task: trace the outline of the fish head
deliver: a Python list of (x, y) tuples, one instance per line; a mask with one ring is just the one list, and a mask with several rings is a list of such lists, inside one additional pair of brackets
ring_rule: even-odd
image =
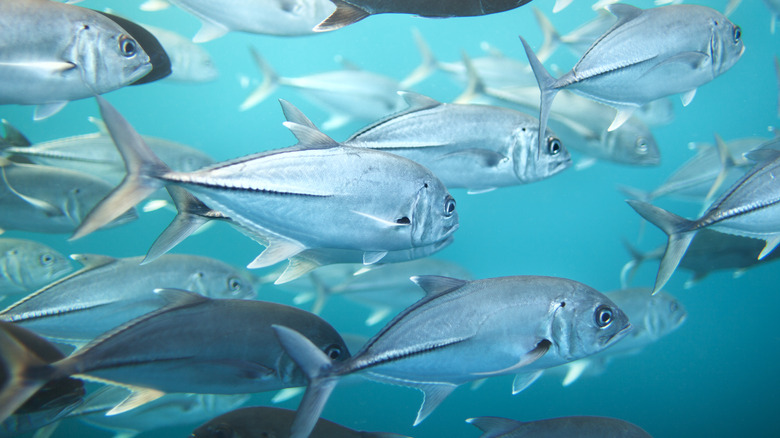
[[(348, 346), (339, 333), (328, 323), (317, 315), (307, 313), (304, 320), (297, 321), (295, 330), (304, 336), (327, 356), (333, 365), (347, 361), (351, 356)], [(276, 367), (281, 376), (281, 381), (286, 382), (290, 386), (304, 386), (308, 380), (305, 374), (289, 355), (285, 351), (279, 358)], [(280, 344), (279, 348), (283, 350)]]
[(573, 287), (566, 293), (560, 296), (552, 302), (552, 317), (551, 340), (557, 351), (559, 356), (566, 361), (573, 361), (596, 353), (610, 346), (627, 335), (631, 325), (626, 314), (611, 300), (603, 294), (585, 285), (578, 283), (573, 283)]
[(728, 70), (738, 61), (744, 52), (745, 48), (742, 38), (741, 28), (733, 23), (724, 16), (715, 11), (711, 23), (710, 54), (712, 65), (712, 76), (716, 77)]
[(604, 130), (602, 133), (602, 145), (608, 150), (612, 160), (617, 162), (634, 165), (647, 166), (656, 166), (660, 164), (660, 151), (654, 137), (647, 126), (637, 119), (631, 119), (613, 131)]
[(687, 312), (683, 305), (673, 296), (663, 292), (659, 292), (651, 296), (647, 311), (644, 316), (644, 329), (653, 339), (657, 339), (666, 335), (677, 329), (683, 323), (687, 317)]
[(215, 299), (253, 299), (256, 295), (256, 291), (254, 287), (254, 280), (250, 274), (238, 270), (228, 265), (213, 259), (204, 259), (202, 264), (197, 265), (189, 277), (189, 284), (187, 289)]
[(411, 241), (412, 247), (426, 247), (446, 239), (457, 230), (459, 223), (455, 200), (450, 194), (442, 182), (437, 178), (433, 177), (424, 180), (416, 195), (412, 207), (412, 217), (404, 217), (398, 220), (399, 225), (402, 221), (411, 225)]
[(547, 178), (558, 173), (572, 165), (571, 156), (561, 141), (552, 130), (546, 129), (546, 141), (539, 143), (538, 138), (538, 122), (533, 126), (528, 126), (524, 124), (515, 129), (512, 135), (512, 146), (511, 146), (514, 171), (517, 178), (525, 184)]
[(73, 270), (69, 260), (61, 254), (50, 248), (42, 248), (30, 254), (31, 258), (28, 262), (28, 266), (34, 267), (30, 273), (37, 283), (44, 280), (48, 282), (52, 281)]
[[(111, 190), (109, 184), (99, 180), (93, 180), (90, 184), (82, 186), (74, 186), (69, 189), (64, 199), (63, 212), (68, 219), (74, 226), (78, 226), (97, 203), (101, 201)], [(116, 226), (133, 221), (138, 218), (138, 214), (135, 208), (131, 208), (120, 215), (105, 226), (107, 228)]]
[(101, 19), (77, 23), (76, 35), (70, 56), (72, 62), (78, 66), (84, 85), (97, 95), (117, 89), (141, 79), (152, 71), (153, 67), (149, 55), (145, 52), (140, 43), (121, 27), (110, 20)]

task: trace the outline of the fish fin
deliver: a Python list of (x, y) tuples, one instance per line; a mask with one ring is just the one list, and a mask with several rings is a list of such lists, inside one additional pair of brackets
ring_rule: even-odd
[(520, 38), (531, 66), (539, 87), (541, 95), (540, 105), (539, 128), (537, 156), (544, 150), (544, 144), (546, 140), (546, 130), (550, 111), (554, 98), (559, 90), (555, 86), (557, 81), (547, 71), (523, 37)]
[(587, 359), (580, 359), (567, 364), (567, 371), (565, 376), (562, 382), (562, 386), (566, 387), (570, 385), (580, 378), (591, 364), (591, 361)]
[(757, 163), (761, 163), (766, 161), (770, 161), (780, 157), (780, 151), (773, 149), (755, 149), (755, 150), (745, 153), (744, 156), (747, 159)]
[(506, 436), (511, 432), (516, 429), (524, 423), (511, 419), (496, 417), (477, 417), (467, 419), (466, 422), (475, 426), (484, 432), (479, 438), (497, 438)]
[(622, 242), (624, 247), (631, 255), (632, 260), (626, 263), (621, 270), (620, 276), (621, 288), (626, 289), (633, 279), (639, 266), (648, 257), (642, 253), (632, 245), (625, 239), (623, 237)]
[(442, 103), (430, 97), (417, 93), (409, 91), (398, 91), (397, 93), (402, 97), (409, 106), (408, 110), (416, 111), (433, 108), (440, 106)]
[(465, 90), (453, 100), (453, 103), (463, 104), (472, 102), (479, 97), (487, 94), (485, 85), (468, 54), (464, 51), (461, 51), (461, 57), (466, 69), (468, 83)]
[(243, 101), (239, 107), (239, 111), (245, 111), (255, 106), (264, 100), (278, 88), (280, 78), (270, 65), (262, 57), (254, 47), (250, 47), (250, 51), (253, 59), (263, 75), (263, 80), (261, 84)]
[[(561, 40), (560, 35), (548, 18), (540, 10), (534, 6), (531, 7), (535, 18), (543, 34), (543, 42), (541, 48), (537, 51), (537, 56), (541, 62), (544, 62), (553, 54), (560, 44)], [(557, 8), (558, 3), (570, 2), (571, 0), (559, 0), (555, 3)], [(557, 12), (554, 8), (553, 13)]]
[(742, 0), (729, 0), (724, 10), (724, 15), (728, 17), (729, 16), (735, 11), (740, 4)]
[(472, 382), (469, 388), (470, 390), (475, 391), (482, 387), (485, 382), (487, 381), (487, 378), (482, 378), (472, 381)]
[(425, 395), (413, 425), (416, 426), (426, 419), (443, 401), (458, 386), (451, 383), (429, 383), (425, 384), (420, 384), (416, 386)]
[(371, 14), (363, 9), (340, 0), (331, 0), (336, 6), (336, 10), (327, 18), (313, 28), (313, 31), (318, 32), (324, 32), (336, 30), (359, 21), (369, 16)]
[(105, 416), (111, 416), (120, 414), (131, 410), (162, 397), (165, 393), (161, 391), (149, 388), (124, 386), (132, 391), (125, 399), (111, 409), (106, 412)]
[(618, 184), (617, 189), (625, 195), (631, 198), (645, 202), (649, 202), (654, 199), (653, 195), (649, 192), (639, 189), (627, 186), (619, 185)]
[(761, 260), (772, 252), (777, 246), (780, 242), (780, 235), (776, 235), (766, 239), (766, 243), (763, 249), (759, 255), (757, 260)]
[(743, 268), (739, 269), (736, 269), (732, 274), (732, 278), (737, 279), (743, 277), (747, 271), (747, 269)]
[(420, 65), (415, 68), (407, 77), (400, 81), (400, 87), (403, 89), (408, 89), (426, 79), (438, 69), (438, 63), (431, 49), (422, 36), (421, 32), (416, 28), (412, 28), (412, 33), (417, 47), (422, 59)]
[(376, 263), (382, 260), (388, 253), (388, 251), (367, 251), (363, 253), (363, 265), (371, 265)]
[(304, 304), (315, 299), (316, 298), (316, 294), (311, 292), (304, 292), (297, 294), (293, 299), (293, 303), (297, 306)]
[(48, 202), (29, 196), (22, 194), (15, 189), (8, 180), (5, 168), (13, 165), (13, 162), (10, 161), (3, 157), (0, 157), (0, 173), (2, 173), (2, 178), (10, 192), (12, 193), (20, 199), (38, 210), (42, 211), (49, 217), (63, 216), (65, 212)]
[(652, 294), (657, 293), (667, 282), (679, 264), (697, 231), (695, 227), (696, 223), (642, 201), (628, 200), (627, 203), (644, 218), (658, 227), (667, 234), (668, 240), (665, 253), (661, 261)]
[(495, 187), (488, 187), (490, 188), (476, 189), (471, 189), (467, 190), (467, 194), (470, 195), (474, 195), (486, 193), (493, 191), (497, 188)]
[(414, 276), (409, 279), (420, 287), (430, 296), (434, 296), (447, 293), (457, 289), (468, 283), (468, 281), (444, 276), (426, 275), (421, 276)]
[(721, 137), (716, 132), (714, 135), (721, 166), (719, 173), (705, 197), (705, 204), (709, 205), (711, 200), (717, 192), (727, 177), (730, 170), (737, 165), (728, 147)]
[(618, 3), (605, 6), (608, 11), (617, 17), (619, 21), (626, 21), (631, 20), (639, 16), (644, 11), (637, 7), (626, 4), (622, 4)]
[(338, 146), (340, 144), (330, 137), (314, 127), (287, 121), (282, 124), (289, 129), (298, 140), (298, 146), (309, 148), (328, 148)]
[[(10, 332), (3, 328), (0, 332), (0, 367), (3, 371), (4, 384), (0, 392), (0, 423), (10, 416), (42, 387), (56, 373), (55, 368), (49, 365), (26, 347)], [(31, 335), (37, 339), (37, 335)]]
[(306, 258), (298, 257), (293, 257), (289, 259), (288, 266), (274, 282), (274, 284), (283, 284), (296, 279), (320, 266), (319, 263)]
[(272, 397), (271, 402), (275, 404), (281, 403), (296, 397), (305, 392), (305, 388), (301, 387), (294, 387), (292, 388), (286, 388), (279, 391)]
[(691, 90), (689, 90), (689, 91), (682, 94), (681, 93), (681, 98), (682, 104), (684, 107), (689, 105), (695, 96), (697, 89), (695, 88)]
[(169, 206), (169, 202), (163, 199), (155, 199), (157, 200), (152, 200), (145, 203), (141, 209), (144, 213), (148, 213), (156, 211), (164, 208)]
[(606, 131), (611, 132), (617, 129), (621, 126), (632, 116), (636, 109), (636, 107), (632, 106), (623, 106), (616, 108), (617, 111), (614, 119)]
[(365, 321), (365, 325), (370, 327), (376, 325), (390, 315), (392, 309), (388, 307), (380, 307), (373, 309), (370, 315)]
[(452, 157), (459, 158), (464, 158), (473, 164), (479, 165), (483, 167), (496, 167), (501, 161), (509, 159), (505, 155), (491, 150), (476, 148), (469, 148), (448, 153), (437, 160), (441, 160)]
[(146, 264), (155, 260), (169, 251), (185, 239), (211, 220), (211, 219), (205, 216), (205, 212), (210, 211), (202, 202), (181, 187), (171, 186), (166, 188), (172, 198), (177, 209), (177, 213), (173, 220), (160, 234), (151, 246), (141, 264)]
[(277, 263), (283, 260), (288, 259), (298, 254), (306, 249), (302, 244), (296, 241), (279, 237), (268, 238), (268, 245), (265, 250), (252, 261), (247, 267), (249, 269), (254, 269), (266, 267)]
[[(506, 368), (498, 370), (485, 372), (472, 373), (472, 375), (486, 376), (506, 374), (514, 370), (519, 369), (534, 362), (543, 356), (549, 349), (551, 345), (550, 341), (544, 339), (536, 345), (536, 347), (523, 356), (516, 364)], [(529, 385), (532, 381), (528, 383)]]
[(411, 225), (408, 223), (399, 223), (381, 218), (370, 214), (352, 210), (350, 211), (354, 213), (372, 220), (377, 222), (387, 227), (405, 227)]
[(575, 166), (575, 170), (577, 171), (581, 171), (589, 168), (596, 164), (599, 161), (594, 157), (587, 157), (580, 159)]
[(35, 110), (33, 118), (36, 122), (47, 118), (52, 116), (60, 111), (67, 105), (68, 101), (63, 101), (61, 102), (55, 102), (43, 104), (38, 105)]
[(328, 356), (304, 336), (296, 331), (283, 326), (274, 324), (272, 327), (285, 351), (306, 375), (309, 381), (307, 388), (299, 407), (291, 428), (290, 438), (304, 438), (308, 437), (318, 420), (327, 400), (338, 382), (338, 377), (332, 374), (333, 364)]
[(202, 26), (191, 40), (195, 43), (204, 43), (221, 37), (228, 33), (229, 29), (222, 24), (209, 20), (202, 20)]
[(291, 103), (283, 99), (279, 99), (279, 102), (282, 108), (285, 117), (287, 121), (301, 125), (306, 126), (313, 129), (317, 129), (316, 125), (299, 109)]
[(170, 2), (163, 0), (147, 0), (139, 6), (139, 10), (150, 12), (156, 11), (160, 11), (166, 9), (170, 7)]
[(5, 134), (1, 139), (0, 144), (0, 151), (4, 148), (9, 146), (20, 147), (26, 147), (31, 145), (31, 142), (17, 129), (6, 120), (0, 120), (4, 128)]
[(542, 374), (544, 370), (538, 370), (530, 373), (526, 373), (516, 374), (512, 386), (512, 394), (515, 395), (524, 390), (538, 379)]
[(353, 119), (352, 117), (346, 114), (331, 114), (329, 118), (322, 125), (324, 130), (333, 130), (338, 129), (350, 123)]
[(96, 96), (100, 109), (102, 117), (110, 131), (111, 136), (125, 163), (127, 174), (121, 183), (93, 208), (76, 229), (69, 240), (74, 240), (82, 237), (98, 229), (112, 221), (145, 199), (165, 184), (158, 179), (162, 175), (170, 171), (167, 165), (160, 160), (146, 145), (141, 137), (113, 106), (100, 96)]
[(62, 420), (60, 419), (37, 429), (31, 438), (50, 438), (59, 427)]
[(557, 13), (559, 12), (571, 4), (573, 0), (556, 0), (554, 5), (553, 8), (553, 13)]
[(81, 264), (84, 267), (78, 272), (82, 272), (87, 270), (91, 270), (117, 262), (117, 258), (106, 255), (98, 254), (71, 254), (69, 257), (73, 260)]

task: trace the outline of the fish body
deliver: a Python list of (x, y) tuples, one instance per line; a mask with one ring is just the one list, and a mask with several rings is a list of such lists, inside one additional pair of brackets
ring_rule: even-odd
[(414, 0), (332, 0), (337, 9), (325, 20), (315, 27), (314, 31), (329, 31), (337, 29), (361, 20), (370, 15), (385, 13), (401, 13), (418, 15), (426, 17), (453, 17), (478, 16), (501, 12), (516, 8), (530, 2), (532, 0), (500, 0), (485, 2), (480, 0), (434, 1), (422, 2)]
[[(0, 229), (50, 233), (71, 233), (94, 205), (111, 191), (111, 185), (100, 178), (81, 172), (39, 165), (14, 163), (0, 157), (0, 224)], [(114, 227), (138, 218), (135, 209), (122, 210), (118, 218), (109, 224)]]
[(148, 25), (142, 25), (155, 36), (164, 48), (170, 59), (171, 65), (171, 73), (166, 79), (179, 82), (206, 82), (215, 80), (219, 74), (218, 70), (209, 52), (197, 44), (175, 32), (165, 29)]
[(688, 220), (641, 201), (627, 201), (640, 215), (663, 230), (670, 237), (656, 280), (654, 291), (658, 291), (668, 280), (676, 268), (698, 230), (710, 227), (715, 230), (739, 236), (761, 239), (767, 241), (765, 246), (758, 256), (759, 260), (771, 253), (780, 241), (780, 180), (774, 176), (780, 171), (780, 151), (769, 148), (777, 145), (777, 140), (772, 143), (750, 153), (747, 157), (758, 162), (749, 172), (733, 185), (696, 220)]
[[(191, 438), (221, 438), (227, 436), (233, 438), (260, 438), (265, 437), (288, 438), (291, 425), (295, 416), (295, 411), (272, 407), (247, 407), (235, 410), (216, 417), (195, 429), (191, 434)], [(356, 431), (324, 419), (320, 419), (311, 434), (309, 438), (405, 438), (400, 435), (389, 433), (380, 433)]]
[(251, 277), (220, 261), (206, 257), (178, 254), (170, 254), (161, 257), (152, 263), (141, 265), (142, 256), (118, 259), (99, 255), (80, 255), (74, 257), (86, 266), (82, 269), (37, 291), (5, 309), (0, 315), (0, 319), (14, 323), (47, 337), (68, 342), (83, 343), (134, 318), (162, 307), (166, 302), (153, 291), (157, 288), (184, 288), (213, 298), (252, 298), (255, 294)]
[(570, 166), (572, 160), (563, 145), (551, 131), (545, 132), (544, 150), (538, 150), (537, 129), (537, 120), (520, 112), (505, 108), (483, 105), (457, 104), (444, 104), (430, 98), (412, 93), (403, 93), (404, 98), (409, 102), (409, 109), (379, 121), (353, 134), (344, 144), (381, 150), (406, 157), (428, 168), (449, 188), (466, 188), (472, 191), (483, 191), (501, 187), (534, 182), (554, 175)]
[(669, 95), (683, 93), (683, 104), (689, 103), (698, 87), (712, 80), (732, 67), (740, 58), (744, 50), (740, 29), (720, 13), (708, 7), (696, 5), (672, 5), (644, 10), (625, 4), (615, 4), (607, 7), (618, 19), (617, 23), (594, 43), (585, 53), (572, 70), (557, 79), (551, 78), (526, 42), (522, 40), (541, 91), (540, 130), (545, 129), (550, 108), (557, 92), (562, 89), (568, 89), (617, 109), (617, 115), (608, 129), (615, 130), (641, 105)]
[(565, 35), (560, 35), (558, 31), (545, 15), (537, 7), (532, 7), (536, 20), (540, 27), (544, 36), (542, 47), (536, 55), (543, 63), (553, 54), (560, 45), (564, 45), (574, 54), (579, 58), (583, 55), (592, 44), (615, 24), (616, 20), (615, 16), (604, 9), (598, 9), (598, 13), (597, 17), (587, 22)]
[(15, 294), (31, 291), (58, 279), (68, 273), (73, 269), (67, 258), (55, 250), (41, 243), (32, 240), (8, 238), (0, 238), (0, 295)]
[(589, 416), (572, 416), (525, 422), (496, 417), (479, 417), (466, 420), (484, 432), (479, 438), (503, 437), (508, 438), (537, 437), (542, 438), (566, 438), (570, 437), (587, 438), (600, 438), (604, 437), (617, 438), (652, 438), (645, 430), (634, 424), (617, 418)]
[[(107, 15), (76, 6), (48, 0), (29, 0), (23, 1), (5, 0), (0, 3), (0, 25), (4, 30), (0, 43), (0, 104), (41, 105), (36, 112), (36, 118), (45, 118), (61, 109), (67, 102), (108, 92), (139, 81), (150, 73), (154, 67), (152, 56), (167, 58), (157, 42), (148, 32), (142, 36), (137, 29), (127, 30)], [(154, 40), (156, 51), (150, 54), (143, 50), (154, 46), (150, 40)]]
[(284, 327), (274, 326), (284, 348), (309, 377), (310, 383), (290, 435), (295, 438), (307, 436), (340, 376), (364, 371), (370, 379), (418, 388), (426, 394), (415, 424), (421, 422), (457, 385), (489, 376), (520, 373), (513, 386), (516, 393), (531, 383), (542, 370), (593, 354), (623, 337), (630, 326), (626, 315), (605, 296), (582, 284), (561, 278), (524, 276), (467, 281), (445, 277), (423, 276), (412, 279), (428, 293), (425, 297), (399, 314), (350, 359), (334, 365), (301, 335)]

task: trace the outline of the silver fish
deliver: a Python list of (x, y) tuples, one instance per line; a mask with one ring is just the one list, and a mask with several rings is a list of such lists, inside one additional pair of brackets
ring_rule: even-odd
[[(153, 70), (155, 61), (149, 57), (154, 56), (158, 65), (167, 61), (167, 56), (151, 34), (125, 24), (126, 20), (80, 7), (47, 0), (29, 0), (21, 1), (5, 0), (0, 3), (0, 25), (4, 30), (0, 42), (0, 104), (40, 105), (36, 110), (35, 119), (43, 119), (59, 111), (67, 102), (108, 92), (146, 79), (153, 80), (157, 78), (146, 78)], [(149, 54), (145, 49), (155, 50)]]
[[(138, 318), (106, 334), (62, 360), (47, 364), (28, 352), (26, 348), (5, 333), (0, 334), (0, 347), (3, 366), (16, 371), (0, 393), (0, 420), (4, 420), (38, 388), (50, 380), (77, 374), (81, 377), (119, 384), (134, 390), (134, 394), (106, 414), (111, 415), (127, 411), (168, 393), (240, 394), (275, 390), (304, 385), (305, 378), (302, 372), (284, 352), (271, 327), (276, 324), (290, 325), (310, 336), (326, 355), (338, 362), (350, 357), (347, 348), (338, 333), (325, 321), (313, 314), (288, 306), (258, 301), (225, 299), (217, 300), (180, 290), (164, 289), (157, 292), (171, 303), (166, 307)], [(35, 376), (29, 379), (22, 376)]]
[[(224, 437), (237, 438), (258, 438), (267, 437), (282, 438), (289, 437), (289, 430), (295, 416), (295, 411), (280, 408), (268, 407), (246, 407), (218, 416), (195, 429), (189, 438), (220, 438)], [(320, 418), (311, 434), (311, 438), (405, 438), (404, 436), (390, 433), (357, 431)]]
[(579, 58), (583, 55), (592, 44), (615, 24), (617, 18), (604, 9), (597, 9), (597, 17), (589, 21), (570, 32), (565, 35), (561, 35), (547, 17), (537, 7), (532, 7), (535, 18), (541, 30), (544, 37), (542, 46), (536, 54), (538, 58), (541, 62), (545, 62), (557, 49), (560, 45), (564, 45), (574, 54)]
[(607, 7), (618, 19), (617, 23), (591, 46), (570, 72), (557, 79), (550, 76), (525, 40), (521, 38), (541, 91), (540, 131), (545, 129), (551, 106), (557, 92), (565, 88), (618, 109), (609, 130), (614, 130), (626, 121), (639, 106), (665, 96), (681, 93), (685, 106), (692, 100), (698, 87), (712, 80), (732, 67), (740, 58), (744, 50), (740, 29), (720, 13), (708, 7), (695, 5), (674, 5), (644, 10), (625, 4), (615, 4)]
[(218, 260), (206, 257), (180, 254), (168, 254), (152, 263), (141, 265), (141, 257), (124, 258), (120, 259), (102, 255), (77, 255), (72, 257), (85, 265), (82, 269), (35, 292), (0, 312), (0, 320), (12, 322), (49, 338), (76, 344), (84, 343), (109, 330), (134, 318), (162, 307), (166, 302), (152, 291), (157, 288), (183, 288), (214, 298), (251, 298), (255, 296), (252, 277)]
[(322, 124), (324, 130), (336, 129), (355, 120), (366, 122), (371, 122), (402, 109), (405, 101), (396, 93), (403, 88), (399, 81), (381, 74), (353, 68), (323, 72), (307, 76), (292, 78), (280, 77), (262, 57), (252, 48), (252, 55), (263, 74), (263, 81), (245, 100), (240, 106), (240, 111), (250, 109), (265, 99), (281, 85), (295, 89), (317, 105), (323, 108), (331, 114), (330, 118)]
[(297, 146), (262, 153), (218, 164), (196, 172), (174, 172), (159, 160), (118, 112), (98, 96), (100, 107), (114, 139), (126, 162), (128, 174), (120, 186), (94, 209), (74, 234), (74, 239), (88, 234), (166, 184), (182, 186), (211, 209), (228, 217), (268, 246), (250, 267), (265, 267), (293, 257), (307, 250), (323, 248), (362, 251), (365, 263), (377, 263), (390, 251), (403, 251), (436, 244), (448, 238), (459, 227), (454, 201), (441, 182), (427, 169), (405, 158), (379, 151), (343, 146), (320, 132), (309, 127), (289, 122), (285, 124), (300, 139)]
[(73, 270), (67, 258), (52, 248), (39, 242), (24, 239), (0, 238), (0, 295), (23, 293), (31, 291), (58, 279)]
[(479, 417), (467, 419), (468, 423), (472, 424), (484, 432), (479, 438), (503, 437), (508, 438), (534, 437), (557, 438), (601, 438), (605, 437), (624, 438), (653, 438), (647, 432), (640, 427), (624, 420), (613, 418), (589, 416), (572, 416), (525, 422), (497, 417)]
[(513, 393), (519, 392), (535, 380), (543, 370), (596, 353), (624, 337), (630, 326), (626, 315), (604, 295), (583, 284), (561, 278), (528, 276), (506, 277), (469, 281), (433, 276), (412, 277), (427, 293), (426, 297), (396, 316), (353, 357), (341, 363), (332, 362), (301, 334), (290, 328), (274, 326), (282, 345), (309, 378), (309, 385), (292, 428), (292, 438), (303, 438), (308, 436), (331, 392), (341, 376), (365, 371), (370, 379), (417, 388), (426, 394), (414, 424), (420, 424), (459, 384), (491, 376), (519, 373), (513, 385)]
[(506, 108), (484, 105), (456, 104), (444, 104), (425, 96), (404, 91), (402, 95), (409, 105), (407, 110), (390, 116), (359, 131), (345, 141), (344, 145), (376, 149), (406, 157), (428, 168), (449, 188), (465, 188), (472, 192), (484, 192), (500, 187), (531, 183), (550, 177), (569, 167), (571, 163), (571, 158), (560, 140), (549, 129), (545, 134), (544, 149), (537, 149), (537, 120), (531, 116)]
[[(89, 210), (111, 191), (111, 185), (100, 178), (81, 172), (39, 165), (14, 163), (0, 156), (0, 229), (50, 233), (71, 233), (83, 220)], [(137, 212), (131, 208), (122, 211), (117, 218), (106, 225), (115, 226), (137, 219)]]
[(313, 33), (313, 27), (326, 18), (335, 10), (335, 5), (328, 0), (166, 0), (151, 0), (144, 3), (141, 8), (145, 10), (159, 10), (168, 6), (167, 1), (202, 20), (202, 27), (192, 39), (196, 44), (213, 40), (233, 31), (270, 35), (287, 36), (304, 35)]
[(733, 185), (696, 220), (688, 220), (647, 203), (634, 200), (627, 201), (640, 215), (658, 227), (668, 235), (667, 249), (662, 259), (653, 291), (657, 292), (669, 279), (679, 263), (698, 230), (709, 227), (725, 233), (765, 240), (766, 245), (757, 257), (761, 259), (768, 255), (780, 242), (780, 179), (774, 177), (780, 167), (780, 150), (770, 149), (771, 146), (777, 147), (779, 140), (775, 140), (762, 149), (758, 149), (745, 156), (758, 162), (749, 172)]
[(180, 82), (206, 82), (215, 80), (220, 74), (209, 52), (199, 45), (175, 32), (161, 28), (144, 24), (143, 27), (150, 31), (159, 41), (170, 58), (171, 66), (171, 74), (165, 79)]

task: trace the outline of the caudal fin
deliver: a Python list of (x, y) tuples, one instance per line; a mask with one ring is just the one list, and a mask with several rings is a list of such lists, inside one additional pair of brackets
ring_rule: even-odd
[(96, 96), (101, 112), (102, 117), (108, 128), (113, 141), (124, 161), (127, 173), (123, 181), (92, 209), (72, 235), (70, 240), (78, 239), (108, 224), (142, 201), (164, 185), (158, 177), (170, 171), (166, 164), (159, 160), (155, 154), (148, 148), (141, 137), (113, 106), (100, 96)]
[(302, 370), (309, 380), (308, 386), (299, 407), (294, 421), (291, 428), (290, 438), (307, 438), (314, 428), (331, 393), (338, 382), (338, 377), (332, 373), (332, 361), (323, 352), (307, 338), (293, 329), (278, 325), (271, 325), (285, 351)]
[(660, 208), (644, 202), (635, 200), (626, 200), (628, 204), (644, 218), (658, 227), (668, 235), (667, 245), (658, 272), (653, 290), (653, 294), (657, 293), (667, 282), (682, 259), (698, 229), (695, 228), (696, 223), (676, 215)]
[(520, 38), (537, 81), (540, 91), (541, 96), (540, 105), (540, 125), (538, 138), (539, 146), (538, 150), (542, 151), (547, 140), (545, 133), (550, 111), (554, 98), (559, 90), (555, 86), (556, 80), (547, 71), (524, 38), (521, 35)]
[(559, 46), (561, 42), (561, 38), (560, 35), (548, 18), (536, 7), (532, 7), (535, 18), (543, 34), (544, 38), (543, 43), (537, 54), (538, 59), (542, 62), (545, 62), (555, 51)]

